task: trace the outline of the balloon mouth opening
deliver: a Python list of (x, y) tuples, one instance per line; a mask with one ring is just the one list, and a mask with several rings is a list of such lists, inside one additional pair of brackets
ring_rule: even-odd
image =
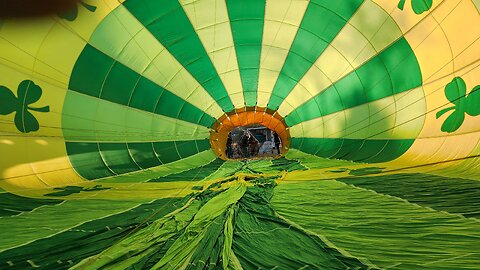
[(280, 154), (276, 156), (282, 156), (286, 154), (289, 148), (290, 140), (290, 135), (288, 127), (285, 122), (283, 117), (276, 111), (261, 107), (253, 106), (255, 107), (243, 107), (224, 114), (219, 118), (217, 120), (212, 127), (210, 133), (210, 142), (213, 152), (220, 158), (224, 160), (230, 159), (226, 152), (226, 148), (228, 137), (231, 131), (239, 127), (242, 127), (256, 125), (260, 125), (276, 133), (281, 141)]

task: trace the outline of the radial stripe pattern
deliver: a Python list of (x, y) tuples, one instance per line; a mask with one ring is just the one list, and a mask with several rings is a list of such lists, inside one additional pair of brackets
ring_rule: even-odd
[(291, 91), (297, 82), (301, 79), (316, 60), (347, 22), (363, 1), (338, 1), (334, 2), (319, 0), (310, 1), (289, 52), (278, 78), (269, 101), (268, 108), (276, 110)]
[(200, 40), (186, 14), (179, 2), (175, 0), (164, 1), (160, 2), (154, 0), (145, 2), (133, 1), (128, 1), (123, 4), (167, 49), (197, 80), (217, 102), (224, 111), (231, 111), (234, 107), (222, 82)]
[[(16, 18), (0, 5), (0, 229), (7, 237), (0, 238), (0, 269), (391, 269), (400, 270), (477, 269), (480, 258), (480, 214), (480, 27), (480, 1), (474, 0), (77, 0), (73, 8), (34, 18)], [(232, 159), (231, 150), (252, 154), (253, 158)], [(249, 131), (237, 138), (233, 131), (240, 127)], [(262, 126), (277, 134), (259, 134)]]

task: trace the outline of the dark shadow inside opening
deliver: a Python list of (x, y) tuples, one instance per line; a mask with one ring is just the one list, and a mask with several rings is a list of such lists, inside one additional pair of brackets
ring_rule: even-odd
[(226, 154), (227, 158), (234, 159), (254, 158), (261, 157), (259, 158), (273, 157), (281, 154), (282, 144), (281, 139), (276, 132), (273, 131), (262, 125), (254, 124), (255, 125), (240, 126), (232, 130), (228, 135), (226, 147)]

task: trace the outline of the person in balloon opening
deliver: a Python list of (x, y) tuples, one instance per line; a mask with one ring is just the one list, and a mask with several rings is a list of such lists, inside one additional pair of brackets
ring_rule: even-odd
[(257, 139), (251, 134), (249, 134), (248, 147), (249, 153), (249, 157), (254, 157), (258, 155), (259, 145), (259, 143)]
[(226, 152), (227, 158), (231, 158), (233, 157), (232, 144), (233, 142), (231, 133), (228, 134), (228, 135), (226, 147)]
[(277, 133), (275, 131), (273, 134), (274, 140), (275, 148), (277, 151), (278, 156), (281, 152), (280, 151), (280, 145), (281, 141)]

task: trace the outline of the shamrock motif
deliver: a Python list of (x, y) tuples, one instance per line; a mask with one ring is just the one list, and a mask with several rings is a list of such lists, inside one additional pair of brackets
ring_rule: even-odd
[[(412, 8), (416, 14), (421, 14), (426, 11), (427, 11), (432, 7), (433, 1), (434, 0), (412, 0)], [(401, 10), (403, 11), (406, 0), (400, 0), (400, 1), (397, 7)]]
[(450, 133), (456, 131), (463, 124), (465, 117), (465, 113), (471, 116), (476, 116), (480, 115), (480, 85), (475, 86), (467, 97), (466, 92), (466, 85), (464, 80), (460, 77), (455, 77), (450, 83), (446, 85), (445, 89), (445, 93), (446, 97), (454, 106), (443, 109), (437, 112), (436, 117), (437, 119), (450, 110), (455, 110), (444, 122), (441, 128), (442, 131)]
[[(78, 6), (75, 6), (74, 8), (65, 12), (58, 14), (57, 15), (61, 18), (65, 19), (69, 21), (73, 21), (77, 18), (78, 14)], [(87, 4), (82, 0), (78, 3), (91, 12), (95, 12), (95, 11), (97, 7), (92, 5)]]
[(49, 106), (38, 108), (30, 107), (29, 105), (38, 101), (42, 94), (42, 89), (31, 80), (24, 80), (19, 84), (17, 92), (18, 98), (14, 95), (12, 91), (6, 87), (0, 85), (0, 115), (6, 115), (15, 112), (14, 122), (18, 130), (24, 133), (26, 133), (39, 130), (39, 124), (35, 117), (28, 111), (30, 110), (40, 112), (49, 112)]

